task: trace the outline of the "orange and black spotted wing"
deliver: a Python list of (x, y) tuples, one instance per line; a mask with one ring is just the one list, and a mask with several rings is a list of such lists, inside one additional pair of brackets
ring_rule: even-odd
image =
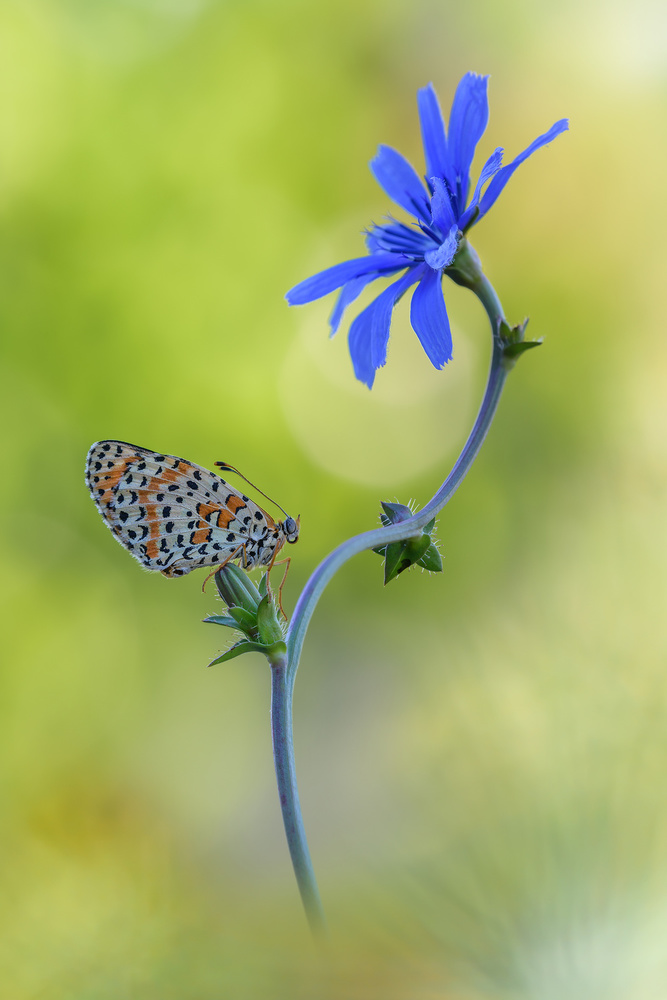
[(120, 441), (99, 441), (90, 448), (86, 465), (86, 484), (103, 519), (120, 543), (147, 569), (161, 572), (168, 577), (182, 576), (196, 568), (237, 561), (245, 568), (269, 564), (286, 539), (281, 527), (263, 510), (219, 476), (191, 462)]

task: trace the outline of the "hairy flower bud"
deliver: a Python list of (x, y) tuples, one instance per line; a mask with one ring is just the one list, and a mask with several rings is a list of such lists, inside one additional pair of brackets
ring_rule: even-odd
[(271, 662), (285, 655), (286, 648), (283, 638), (283, 630), (276, 605), (268, 588), (267, 575), (263, 577), (258, 589), (242, 569), (232, 564), (227, 564), (215, 573), (216, 588), (227, 607), (228, 615), (210, 615), (203, 621), (234, 629), (245, 636), (219, 657), (212, 661), (209, 666), (229, 660), (246, 652), (263, 652)]

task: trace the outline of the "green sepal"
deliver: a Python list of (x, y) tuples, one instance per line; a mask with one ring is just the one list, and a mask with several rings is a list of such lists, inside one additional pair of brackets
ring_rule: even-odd
[(267, 644), (244, 640), (237, 643), (219, 657), (209, 663), (208, 666), (211, 666), (228, 661), (242, 654), (250, 652), (259, 652), (266, 655), (277, 652), (282, 653), (284, 650), (274, 650), (274, 646), (281, 645), (286, 653), (286, 647), (284, 643), (280, 644)]
[(223, 626), (230, 627), (235, 629), (238, 628), (238, 624), (235, 619), (230, 617), (217, 615), (212, 615), (202, 620), (205, 623), (212, 623)]
[(258, 590), (261, 597), (266, 597), (268, 590), (268, 572), (262, 576), (259, 585)]
[(405, 505), (395, 502), (389, 502), (381, 501), (381, 505), (385, 514), (380, 513), (380, 519), (385, 526), (392, 524), (404, 522), (413, 516), (413, 511)]
[(401, 571), (401, 563), (403, 556), (404, 543), (400, 541), (390, 543), (386, 546), (384, 552), (385, 556), (384, 581), (385, 585), (397, 576)]
[[(443, 270), (456, 284), (475, 290), (478, 286), (483, 274), (480, 260), (475, 250), (461, 233), (456, 254), (450, 265)], [(472, 218), (466, 229), (470, 228), (475, 217)]]
[(237, 627), (247, 633), (256, 634), (257, 624), (256, 614), (254, 614), (241, 607), (229, 607), (229, 614), (235, 622)]
[(277, 616), (275, 605), (268, 594), (264, 596), (257, 609), (257, 626), (260, 638), (264, 643), (271, 644), (283, 639), (283, 631)]
[(437, 548), (434, 543), (430, 543), (423, 556), (417, 560), (417, 565), (430, 572), (442, 572), (442, 558)]
[(428, 549), (432, 544), (428, 535), (422, 535), (418, 537), (388, 544), (386, 548), (384, 583), (386, 585), (411, 566), (423, 558)]
[[(418, 535), (376, 547), (371, 550), (385, 558), (384, 579), (385, 585), (411, 566), (416, 564), (431, 572), (442, 572), (442, 560), (439, 552), (430, 537), (436, 526), (436, 517), (429, 521)], [(404, 522), (414, 516), (414, 511), (408, 506), (395, 502), (382, 501), (380, 519), (384, 526)]]
[(413, 564), (422, 558), (432, 543), (428, 535), (422, 534), (421, 537), (408, 539), (403, 543), (405, 556)]
[(498, 334), (503, 345), (510, 345), (520, 343), (524, 341), (525, 334), (525, 330), (530, 319), (526, 318), (523, 322), (512, 327), (504, 320), (500, 320), (498, 330)]
[(523, 322), (511, 328), (506, 321), (501, 320), (498, 330), (498, 335), (503, 353), (503, 362), (506, 368), (512, 368), (519, 357), (527, 351), (542, 344), (542, 339), (528, 341), (524, 340), (528, 317)]
[(544, 339), (540, 338), (541, 339), (512, 344), (505, 346), (503, 354), (505, 359), (512, 361), (516, 361), (517, 358), (528, 350), (535, 347), (542, 345)]
[(254, 651), (257, 644), (247, 641), (243, 641), (234, 645), (223, 654), (212, 661), (208, 665), (209, 667), (221, 663), (228, 661), (246, 652)]

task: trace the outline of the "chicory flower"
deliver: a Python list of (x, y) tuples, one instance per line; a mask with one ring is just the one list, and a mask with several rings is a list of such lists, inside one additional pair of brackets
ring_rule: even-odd
[(452, 338), (442, 290), (442, 273), (454, 263), (463, 235), (488, 212), (520, 163), (569, 127), (566, 118), (558, 121), (506, 166), (502, 166), (502, 148), (496, 149), (486, 161), (470, 197), (470, 170), (475, 151), (488, 123), (487, 77), (469, 73), (462, 78), (456, 90), (447, 131), (434, 88), (430, 84), (418, 92), (418, 106), (426, 167), (425, 185), (408, 161), (393, 148), (381, 144), (369, 168), (388, 196), (415, 220), (411, 225), (389, 218), (385, 224), (372, 226), (365, 235), (368, 255), (333, 266), (296, 285), (285, 295), (290, 305), (305, 304), (340, 288), (339, 296), (330, 318), (331, 334), (336, 333), (346, 308), (354, 302), (365, 287), (377, 279), (404, 273), (384, 290), (353, 320), (349, 332), (349, 348), (356, 377), (371, 388), (378, 368), (385, 364), (393, 307), (414, 284), (409, 320), (429, 360), (439, 370), (452, 358)]

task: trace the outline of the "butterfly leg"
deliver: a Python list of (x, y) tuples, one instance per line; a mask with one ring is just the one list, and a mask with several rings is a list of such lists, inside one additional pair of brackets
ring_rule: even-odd
[(205, 587), (208, 582), (216, 573), (230, 562), (230, 561), (238, 556), (239, 552), (242, 552), (243, 563), (247, 563), (247, 554), (244, 542), (228, 556), (207, 575), (202, 585), (202, 592), (205, 592)]
[(282, 592), (288, 573), (291, 560), (290, 556), (284, 559), (276, 562), (274, 558), (267, 570), (267, 589), (270, 593), (268, 574), (274, 565), (285, 565), (285, 569), (283, 575), (278, 591), (278, 605), (281, 613), (287, 622), (288, 619), (282, 605)]

